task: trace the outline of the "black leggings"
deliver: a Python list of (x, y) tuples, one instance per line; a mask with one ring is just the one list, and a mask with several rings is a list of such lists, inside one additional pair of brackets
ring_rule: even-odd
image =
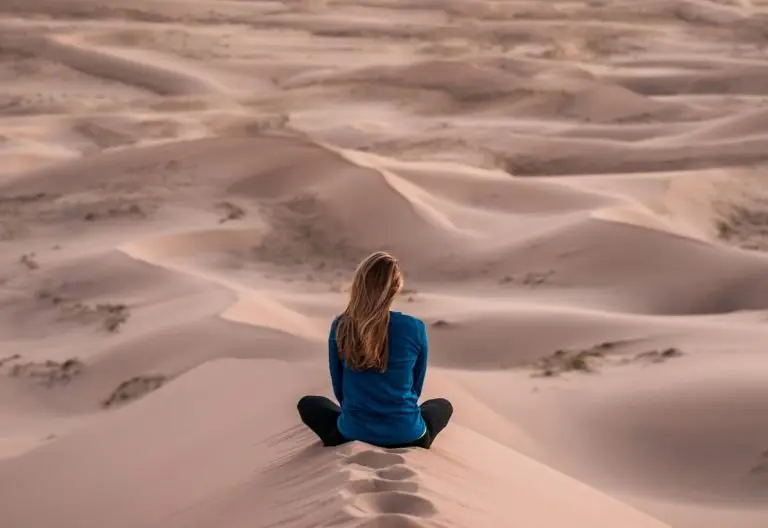
[[(336, 446), (352, 441), (342, 436), (337, 427), (337, 420), (341, 412), (339, 406), (328, 398), (321, 396), (304, 396), (298, 403), (297, 408), (302, 421), (308, 427), (319, 437), (324, 446)], [(413, 447), (419, 447), (429, 449), (436, 436), (446, 427), (453, 413), (452, 403), (445, 399), (439, 398), (425, 401), (420, 407), (423, 418), (426, 424), (427, 431), (421, 438), (411, 443), (396, 445), (383, 445), (378, 447), (390, 448)]]

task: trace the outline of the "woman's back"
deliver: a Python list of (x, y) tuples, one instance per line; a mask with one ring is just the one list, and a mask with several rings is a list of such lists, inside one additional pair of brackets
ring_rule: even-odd
[(421, 320), (393, 310), (390, 314), (388, 329), (388, 355), (386, 367), (383, 372), (374, 369), (358, 370), (349, 367), (339, 355), (336, 339), (337, 318), (332, 325), (329, 340), (329, 359), (333, 389), (342, 410), (338, 425), (340, 432), (347, 438), (383, 445), (393, 445), (411, 442), (421, 437), (426, 430), (418, 404), (422, 389), (426, 370), (428, 351), (426, 328)]
[(402, 291), (404, 282), (397, 260), (386, 252), (375, 252), (362, 261), (355, 272), (346, 309), (332, 322), (328, 341), (329, 365), (333, 391), (341, 407), (324, 396), (313, 395), (303, 396), (297, 406), (302, 421), (317, 434), (325, 446), (336, 446), (355, 439), (383, 447), (430, 447), (435, 438), (449, 422), (454, 410), (449, 401), (441, 398), (430, 400), (418, 405), (424, 381), (428, 356), (428, 343), (425, 325), (421, 320), (390, 309), (396, 296)]

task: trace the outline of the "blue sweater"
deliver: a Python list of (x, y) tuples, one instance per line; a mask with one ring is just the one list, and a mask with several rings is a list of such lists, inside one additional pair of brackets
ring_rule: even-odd
[(339, 358), (336, 340), (336, 329), (338, 317), (332, 322), (329, 338), (329, 362), (331, 379), (334, 393), (341, 406), (341, 414), (337, 423), (340, 432), (345, 438), (382, 446), (403, 444), (417, 440), (427, 431), (418, 403), (425, 377), (428, 353), (428, 341), (424, 321), (398, 312), (391, 311), (388, 338), (388, 363), (385, 373), (374, 370), (357, 371), (347, 368), (345, 362)]

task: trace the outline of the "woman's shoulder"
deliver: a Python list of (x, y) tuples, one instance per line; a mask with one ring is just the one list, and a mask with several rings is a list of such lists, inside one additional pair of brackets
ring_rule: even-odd
[(420, 319), (414, 316), (402, 312), (394, 311), (390, 311), (390, 319), (391, 323), (398, 325), (406, 326), (417, 329), (422, 329), (426, 324)]

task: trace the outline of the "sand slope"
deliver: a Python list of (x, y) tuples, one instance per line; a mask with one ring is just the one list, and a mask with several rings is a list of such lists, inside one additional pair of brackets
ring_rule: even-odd
[[(274, 2), (0, 1), (0, 517), (10, 528), (167, 527), (590, 527), (763, 528), (768, 522), (768, 428), (765, 421), (768, 321), (767, 79), (768, 2), (434, 2), (309, 0)], [(303, 393), (329, 394), (325, 344), (330, 318), (342, 308), (350, 275), (359, 259), (376, 248), (395, 252), (405, 267), (407, 288), (395, 306), (427, 320), (432, 345), (427, 395), (449, 397), (456, 408), (455, 421), (430, 451), (385, 451), (358, 443), (324, 450), (299, 423), (294, 404)]]
[[(2, 478), (5, 497), (13, 507), (7, 520), (13, 526), (98, 526), (108, 523), (115, 526), (215, 526), (465, 526), (477, 523), (489, 526), (557, 525), (575, 517), (591, 523), (609, 523), (618, 518), (628, 527), (660, 527), (664, 525), (458, 424), (440, 448), (431, 453), (392, 452), (355, 444), (329, 451), (313, 445), (308, 434), (294, 425), (292, 416), (265, 421), (264, 417), (275, 404), (290, 406), (292, 398), (315, 373), (274, 361), (219, 360), (195, 369), (142, 401), (115, 413), (95, 426), (3, 464)], [(276, 376), (289, 380), (275, 399), (266, 401), (263, 388)], [(511, 495), (521, 502), (512, 516), (502, 499)], [(474, 410), (471, 402), (459, 398), (457, 402), (468, 414)], [(34, 477), (40, 470), (49, 473), (44, 483)], [(33, 506), (38, 500), (49, 505), (44, 511)], [(155, 441), (159, 438), (174, 439), (171, 446)], [(74, 476), (79, 486), (70, 485)], [(150, 479), (160, 478), (154, 487)], [(208, 388), (219, 387), (212, 395)]]

